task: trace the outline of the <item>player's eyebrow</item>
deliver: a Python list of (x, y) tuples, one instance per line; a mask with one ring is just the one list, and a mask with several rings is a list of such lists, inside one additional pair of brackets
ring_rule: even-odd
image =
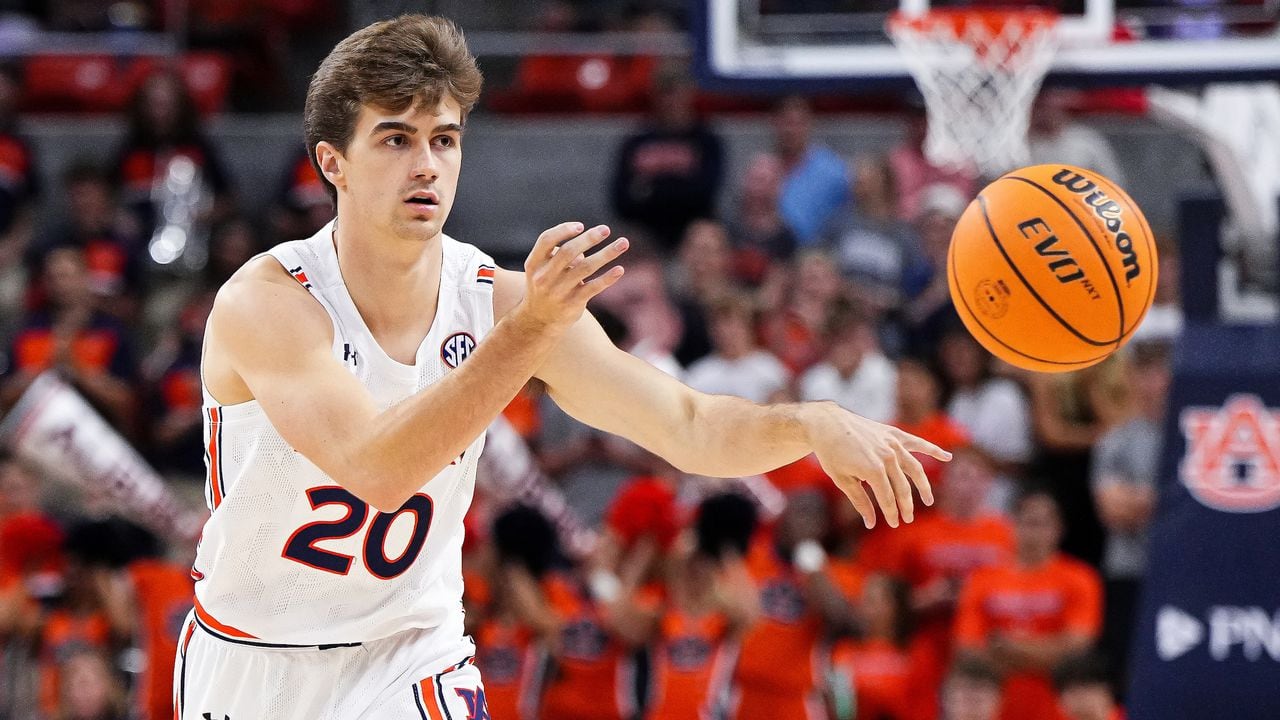
[(462, 134), (464, 129), (463, 126), (458, 123), (449, 123), (443, 124), (437, 126), (432, 129), (432, 134), (437, 134), (445, 132), (455, 132)]
[(416, 134), (418, 130), (415, 126), (399, 121), (384, 121), (376, 124), (371, 131), (371, 134), (375, 134), (390, 130), (397, 130), (412, 135)]

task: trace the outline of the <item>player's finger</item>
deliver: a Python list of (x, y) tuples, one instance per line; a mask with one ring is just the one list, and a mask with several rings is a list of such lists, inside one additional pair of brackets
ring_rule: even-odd
[(561, 271), (582, 262), (587, 251), (607, 238), (611, 231), (606, 225), (599, 225), (593, 227), (561, 244), (548, 263), (549, 268), (553, 271)]
[(924, 504), (931, 507), (934, 500), (931, 484), (923, 467), (919, 460), (904, 447), (898, 446), (897, 451), (899, 465), (916, 487)]
[(623, 275), (625, 271), (623, 266), (615, 266), (594, 279), (582, 283), (576, 291), (579, 300), (585, 303), (617, 282)]
[(895, 528), (899, 525), (899, 513), (893, 490), (885, 470), (881, 469), (879, 476), (874, 475), (865, 482), (870, 486), (880, 508), (889, 526)]
[(897, 501), (897, 506), (903, 523), (911, 523), (914, 518), (914, 499), (910, 486), (896, 454), (886, 461), (887, 474)]
[(527, 270), (540, 266), (551, 257), (555, 248), (565, 241), (584, 232), (584, 225), (580, 222), (565, 222), (543, 231), (536, 241), (528, 257), (526, 264)]
[(580, 259), (578, 263), (569, 267), (570, 274), (580, 280), (584, 280), (594, 274), (601, 268), (621, 256), (629, 247), (629, 240), (624, 237), (617, 240), (593, 254)]
[(864, 526), (868, 529), (872, 529), (876, 523), (876, 514), (874, 504), (866, 492), (862, 482), (856, 478), (846, 477), (843, 481), (837, 483), (864, 521)]
[(907, 450), (913, 452), (917, 452), (928, 455), (942, 461), (950, 461), (952, 457), (951, 453), (928, 441), (906, 432), (899, 430), (900, 436), (900, 440)]

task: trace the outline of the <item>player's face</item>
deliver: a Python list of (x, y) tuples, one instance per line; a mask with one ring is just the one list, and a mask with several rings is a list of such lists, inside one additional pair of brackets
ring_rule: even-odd
[(361, 227), (370, 227), (384, 233), (407, 239), (429, 240), (439, 234), (452, 206), (461, 165), (461, 108), (453, 98), (446, 96), (434, 108), (410, 107), (398, 113), (369, 104), (362, 108), (346, 152), (341, 154), (342, 175), (335, 184), (350, 201), (347, 205)]

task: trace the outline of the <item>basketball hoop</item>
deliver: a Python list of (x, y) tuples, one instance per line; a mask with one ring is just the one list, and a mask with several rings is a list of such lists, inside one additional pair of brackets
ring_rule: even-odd
[(995, 176), (1028, 163), (1027, 132), (1032, 104), (1057, 48), (1057, 13), (1040, 9), (935, 9), (919, 15), (892, 14), (886, 28), (925, 97), (929, 130), (924, 149), (931, 162), (948, 168), (973, 164), (986, 175)]

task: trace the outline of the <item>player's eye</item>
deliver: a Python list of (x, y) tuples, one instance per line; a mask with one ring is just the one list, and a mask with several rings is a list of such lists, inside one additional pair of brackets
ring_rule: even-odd
[(383, 143), (390, 146), (396, 147), (404, 145), (407, 141), (407, 139), (404, 135), (396, 134), (384, 139)]
[(435, 141), (438, 145), (444, 148), (450, 148), (456, 146), (456, 141), (452, 136), (446, 135), (441, 135), (436, 138)]

